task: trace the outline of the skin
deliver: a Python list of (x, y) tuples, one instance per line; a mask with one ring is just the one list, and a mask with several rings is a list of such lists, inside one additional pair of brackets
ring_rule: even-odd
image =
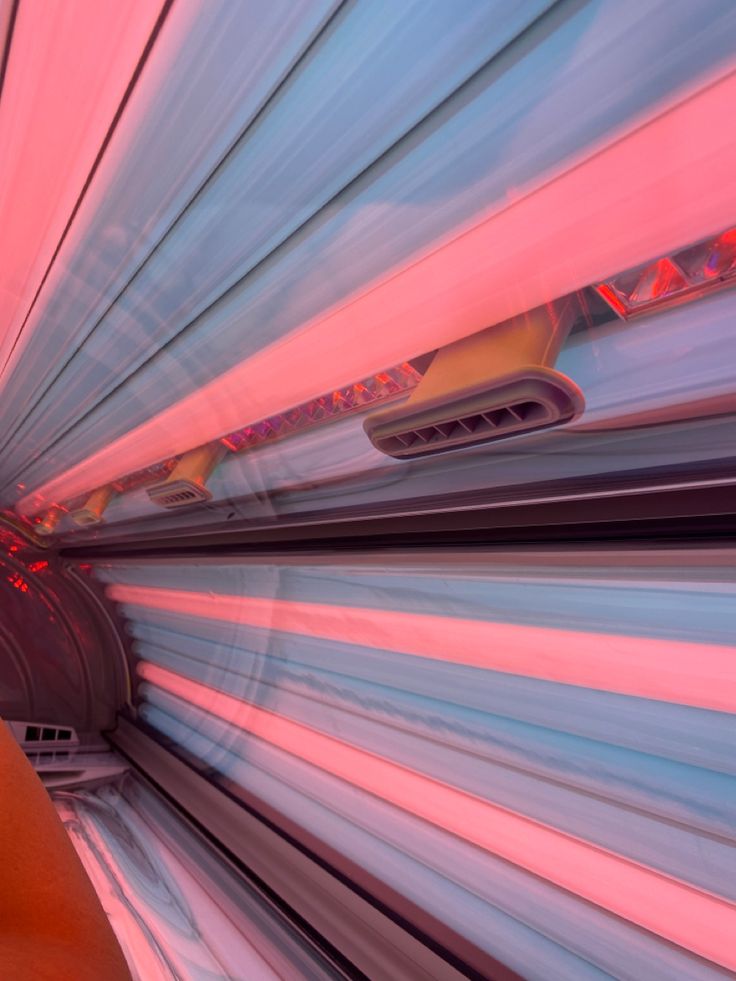
[(131, 975), (104, 911), (44, 787), (4, 723), (0, 722), (0, 978), (36, 981), (131, 981)]

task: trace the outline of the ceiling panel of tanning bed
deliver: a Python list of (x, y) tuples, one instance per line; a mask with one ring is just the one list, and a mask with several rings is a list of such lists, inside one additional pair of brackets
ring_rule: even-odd
[[(360, 416), (326, 425), (253, 450), (228, 455), (209, 481), (214, 506), (161, 516), (143, 490), (114, 499), (104, 516), (108, 525), (145, 517), (145, 524), (125, 526), (124, 532), (215, 527), (231, 515), (261, 525), (314, 510), (325, 515), (342, 508), (422, 507), (422, 499), (443, 498), (448, 505), (468, 493), (483, 492), (492, 500), (512, 502), (532, 492), (535, 484), (566, 481), (558, 488), (574, 495), (591, 476), (616, 479), (663, 467), (667, 472), (657, 478), (662, 484), (695, 477), (709, 463), (736, 459), (735, 397), (732, 366), (736, 359), (736, 339), (732, 327), (736, 294), (723, 293), (701, 302), (627, 324), (617, 322), (573, 334), (557, 365), (586, 391), (587, 409), (576, 423), (566, 428), (419, 461), (401, 462), (380, 454), (367, 440)], [(106, 538), (105, 527), (92, 532), (76, 531), (77, 535)], [(59, 530), (66, 534), (76, 532), (68, 518)]]
[[(689, 4), (666, 9), (667, 40), (642, 30), (638, 7), (627, 19), (617, 12), (591, 4), (568, 16), (554, 11), (559, 22), (555, 31), (543, 30), (544, 18), (523, 38), (523, 58), (512, 45), (504, 72), (494, 62), (460, 95), (445, 106), (393, 156), (389, 155), (287, 247), (275, 253), (126, 384), (95, 410), (95, 401), (115, 382), (123, 365), (139, 363), (122, 349), (132, 341), (131, 324), (166, 324), (155, 342), (147, 341), (148, 353), (191, 320), (198, 281), (204, 284), (199, 302), (211, 302), (232, 280), (217, 266), (216, 247), (199, 252), (208, 233), (228, 239), (228, 263), (235, 248), (241, 264), (233, 275), (243, 277), (255, 255), (241, 224), (235, 238), (224, 236), (223, 223), (239, 213), (231, 195), (239, 193), (238, 170), (223, 168), (141, 274), (148, 284), (137, 300), (125, 299), (110, 312), (114, 323), (124, 308), (128, 323), (117, 328), (123, 347), (116, 347), (105, 326), (91, 348), (79, 352), (64, 388), (29, 415), (25, 441), (8, 447), (8, 479), (38, 484), (198, 386), (396, 263), (518, 186), (538, 180), (565, 159), (631, 121), (725, 56), (736, 21), (734, 13), (719, 7), (707, 28)], [(260, 148), (257, 130), (246, 143), (251, 151), (271, 154), (288, 146), (279, 130)], [(79, 405), (90, 414), (49, 452), (49, 444), (78, 413)], [(259, 192), (250, 184), (241, 197), (245, 216)], [(586, 94), (585, 106), (576, 114), (569, 111), (575, 92)], [(287, 93), (264, 119), (263, 129), (287, 104)], [(274, 226), (274, 244), (290, 227), (283, 223)], [(195, 255), (197, 270), (181, 277)], [(656, 17), (656, 8), (649, 7), (645, 16)], [(178, 237), (191, 224), (191, 236)], [(229, 163), (237, 168), (237, 153)], [(217, 197), (227, 188), (227, 200)]]
[[(45, 295), (23, 362), (48, 382), (64, 364), (49, 365), (46, 353), (49, 336), (77, 346), (91, 337), (47, 397), (53, 402), (52, 420), (43, 416), (47, 440), (119, 383), (310, 218), (494, 56), (548, 6), (551, 0), (528, 0), (516, 6), (513, 17), (499, 16), (503, 3), (464, 0), (465, 16), (442, 0), (431, 3), (352, 5), (331, 21), (284, 80), (282, 48), (305, 47), (327, 5), (306, 5), (311, 14), (291, 18), (299, 29), (295, 40), (270, 41), (279, 7), (253, 30), (251, 5), (235, 5), (224, 17), (221, 5), (206, 6), (201, 24), (189, 13), (188, 35), (173, 71), (162, 81), (160, 64), (145, 77), (127, 127), (97, 182), (97, 201), (90, 201), (89, 226), (65, 255), (64, 274)], [(0, 397), (3, 404), (28, 406), (27, 367)], [(252, 93), (253, 62), (233, 39), (250, 35), (262, 75), (274, 83), (266, 94), (262, 80)], [(16, 441), (22, 455), (29, 450), (28, 427), (22, 422)], [(229, 354), (237, 361), (248, 352), (239, 342)], [(220, 370), (212, 348), (210, 377)], [(213, 144), (203, 159), (199, 144)], [(256, 335), (266, 342), (262, 322)], [(150, 170), (159, 171), (148, 187)], [(259, 50), (270, 53), (272, 66)]]

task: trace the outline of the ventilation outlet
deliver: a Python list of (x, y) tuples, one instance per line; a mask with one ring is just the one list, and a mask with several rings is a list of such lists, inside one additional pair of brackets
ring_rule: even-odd
[(58, 748), (68, 750), (79, 745), (79, 739), (75, 729), (71, 727), (33, 722), (9, 721), (8, 725), (15, 739), (26, 750), (50, 750)]
[(172, 510), (211, 500), (212, 495), (205, 484), (226, 452), (226, 448), (221, 443), (213, 443), (191, 451), (184, 455), (166, 480), (152, 485), (148, 487), (148, 495), (151, 501), (159, 507)]
[(568, 298), (560, 303), (539, 309), (478, 333), (439, 350), (418, 387), (405, 403), (371, 415), (364, 421), (364, 428), (373, 445), (382, 452), (395, 458), (413, 458), (485, 443), (549, 428), (571, 421), (584, 410), (584, 397), (578, 387), (567, 377), (552, 367), (579, 311), (576, 299)]
[(103, 514), (115, 494), (114, 488), (110, 484), (94, 491), (82, 507), (72, 512), (71, 517), (76, 526), (85, 527), (95, 526), (101, 523)]

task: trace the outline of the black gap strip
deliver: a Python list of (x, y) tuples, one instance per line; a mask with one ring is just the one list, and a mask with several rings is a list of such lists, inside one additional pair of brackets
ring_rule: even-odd
[(0, 61), (0, 99), (1, 101), (7, 69), (17, 16), (20, 0), (13, 0), (8, 26), (7, 36), (2, 57)]
[(371, 551), (390, 547), (427, 549), (456, 546), (556, 546), (602, 548), (625, 544), (629, 546), (686, 547), (729, 546), (736, 541), (736, 513), (731, 485), (632, 492), (608, 497), (539, 502), (531, 500), (511, 506), (487, 507), (478, 499), (463, 509), (464, 498), (434, 499), (431, 511), (427, 502), (411, 502), (415, 510), (410, 514), (397, 513), (395, 504), (387, 513), (337, 512), (307, 515), (265, 527), (247, 523), (227, 524), (227, 503), (223, 507), (223, 523), (198, 532), (194, 509), (191, 527), (148, 532), (138, 527), (130, 530), (110, 528), (110, 542), (61, 542), (61, 555), (79, 561), (114, 556), (156, 557), (236, 554), (245, 555), (260, 551), (360, 550)]
[(652, 551), (689, 548), (701, 550), (736, 547), (736, 515), (727, 519), (713, 518), (699, 522), (669, 521), (646, 523), (643, 529), (630, 525), (612, 528), (601, 524), (590, 527), (588, 535), (574, 525), (562, 525), (554, 528), (535, 526), (519, 529), (492, 529), (405, 533), (401, 534), (375, 533), (369, 537), (353, 536), (322, 538), (316, 536), (297, 541), (285, 537), (279, 540), (254, 538), (248, 542), (234, 537), (227, 541), (186, 540), (177, 546), (169, 542), (138, 543), (130, 546), (120, 545), (64, 548), (59, 552), (62, 558), (76, 562), (98, 562), (116, 559), (195, 561), (204, 558), (226, 558), (284, 554), (285, 550), (296, 556), (331, 553), (336, 559), (341, 553), (386, 553), (394, 550), (422, 552), (459, 548), (498, 549), (505, 552), (510, 548), (518, 549), (521, 554), (530, 550), (585, 550), (599, 554), (624, 548), (639, 550), (646, 548)]
[(105, 153), (150, 54), (175, 0), (165, 0), (151, 34), (145, 46), (92, 165), (40, 283), (33, 298), (7, 359), (0, 372), (0, 376), (4, 373), (21, 337), (66, 238)]

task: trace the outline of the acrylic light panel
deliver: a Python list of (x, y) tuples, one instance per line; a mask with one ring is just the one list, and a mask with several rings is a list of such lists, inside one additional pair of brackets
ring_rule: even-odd
[[(136, 369), (186, 326), (188, 318), (205, 310), (242, 275), (268, 255), (264, 242), (276, 248), (500, 49), (549, 5), (548, 0), (526, 0), (512, 17), (499, 18), (500, 0), (479, 5), (462, 20), (442, 2), (346, 9), (333, 19), (336, 4), (282, 4), (255, 30), (249, 5), (204, 7), (195, 17), (192, 3), (174, 12), (156, 59), (142, 78), (118, 141), (113, 144), (108, 168), (102, 168), (90, 206), (90, 230), (65, 257), (65, 273), (46, 300), (52, 307), (39, 319), (34, 348), (27, 356), (54, 402), (53, 420), (45, 415), (43, 426), (66, 424), (118, 386), (123, 375)], [(69, 401), (69, 382), (43, 355), (48, 332), (86, 345), (71, 377), (86, 393)], [(20, 455), (29, 452), (27, 391), (22, 383), (5, 394), (10, 407), (27, 405), (17, 420)], [(172, 279), (181, 286), (181, 262), (200, 271), (183, 275), (190, 285), (199, 284), (198, 300), (166, 285)], [(174, 172), (155, 165), (158, 176), (150, 188), (151, 155), (160, 154)], [(177, 185), (181, 154), (200, 165), (186, 170), (187, 180)], [(344, 80), (339, 94), (323, 80), (336, 70)], [(380, 59), (384, 97), (376, 100), (376, 58)], [(122, 306), (112, 302), (121, 290), (128, 313), (120, 320)], [(242, 51), (241, 37), (251, 37), (252, 52)], [(130, 203), (130, 190), (143, 180), (145, 185)], [(169, 306), (168, 313), (150, 308), (151, 301)], [(253, 62), (259, 67), (258, 84), (253, 85)], [(242, 357), (242, 340), (230, 352)], [(255, 202), (279, 202), (264, 209)], [(178, 191), (170, 200), (172, 179)], [(214, 146), (203, 154), (199, 144)]]
[[(242, 270), (242, 278), (169, 344), (166, 359), (154, 358), (98, 407), (64, 385), (73, 406), (90, 405), (86, 420), (68, 421), (72, 429), (55, 432), (53, 451), (42, 432), (49, 425), (68, 426), (59, 403), (27, 413), (28, 426), (42, 426), (5, 455), (11, 478), (52, 496), (73, 495), (79, 472), (93, 468), (102, 482), (122, 464), (128, 472), (186, 447), (176, 445), (183, 421), (199, 442), (218, 437), (248, 421), (264, 418), (449, 339), (450, 321), (456, 334), (504, 318), (514, 307), (597, 279), (605, 269), (620, 268), (684, 234), (692, 241), (689, 225), (705, 221), (711, 204), (722, 222), (723, 202), (716, 200), (729, 168), (727, 128), (709, 126), (729, 103), (726, 56), (734, 12), (723, 12), (700, 33), (687, 29), (693, 6), (667, 7), (668, 67), (655, 54), (665, 39), (640, 30), (657, 8), (639, 9), (630, 22), (594, 4), (566, 20), (553, 11), (472, 80), (410, 136), (401, 160), (397, 151), (383, 157), (376, 172), (369, 166), (349, 194), (318, 214), (288, 247), (276, 246), (268, 261)], [(171, 260), (139, 302), (154, 295), (175, 307), (157, 309), (156, 320), (178, 330), (174, 311), (183, 295), (160, 286), (191, 260), (194, 240), (178, 238), (156, 253)], [(705, 71), (724, 80), (611, 147), (611, 154), (590, 157), (600, 163), (564, 174), (567, 167), (626, 131), (634, 99), (640, 115), (665, 109), (697, 89)], [(405, 264), (490, 211), (496, 217), (456, 242), (459, 250), (433, 252), (426, 262)], [(651, 148), (684, 132), (690, 134), (682, 152), (661, 160)], [(599, 189), (625, 192), (638, 221), (626, 224), (618, 197), (607, 209)], [(692, 165), (709, 188), (696, 204), (682, 190)], [(679, 209), (655, 210), (650, 189), (668, 187)], [(634, 84), (636, 59), (660, 72), (646, 89)], [(569, 91), (587, 91), (586, 113), (569, 113)], [(578, 212), (589, 192), (573, 176), (585, 172), (597, 207)], [(627, 51), (627, 85), (610, 86), (621, 67), (620, 44)], [(548, 78), (546, 112), (535, 115), (541, 78)], [(529, 240), (528, 228), (548, 228), (552, 237), (543, 243)], [(121, 366), (121, 358), (99, 348), (93, 361)], [(621, 101), (595, 100), (594, 88), (621, 93)], [(212, 200), (215, 215), (235, 214), (231, 204)], [(583, 40), (600, 57), (574, 58)], [(264, 343), (267, 323), (273, 347), (255, 353), (253, 342)], [(508, 208), (512, 157), (517, 189)], [(596, 248), (579, 249), (595, 226)], [(521, 117), (528, 122), (517, 134), (525, 153), (511, 137)], [(283, 369), (285, 362), (301, 366), (298, 379)], [(49, 481), (66, 471), (65, 490)], [(501, 256), (494, 244), (500, 237), (510, 248)], [(232, 364), (247, 355), (245, 375)], [(20, 493), (10, 481), (5, 490), (14, 500)], [(550, 268), (550, 253), (560, 257), (560, 267)], [(544, 155), (553, 118), (555, 137)], [(390, 273), (378, 290), (364, 290)], [(514, 283), (515, 297), (500, 286)], [(244, 329), (244, 322), (259, 326), (255, 333)], [(529, 273), (529, 282), (518, 279), (522, 268)], [(495, 156), (505, 145), (509, 159)], [(293, 282), (287, 296), (279, 284)], [(343, 306), (352, 294), (359, 305)], [(639, 180), (641, 201), (632, 191)], [(325, 280), (326, 267), (338, 271)]]
[(142, 722), (247, 805), (260, 800), (299, 834), (332, 848), (332, 862), (348, 861), (391, 891), (396, 903), (411, 902), (527, 978), (588, 977), (590, 969), (633, 976), (715, 978), (734, 966), (729, 936), (736, 917), (733, 827), (736, 787), (732, 755), (736, 698), (733, 556), (727, 553), (610, 553), (603, 559), (568, 552), (535, 556), (451, 554), (284, 558), (170, 563), (108, 562), (95, 569), (128, 622), (138, 663), (137, 706)]

